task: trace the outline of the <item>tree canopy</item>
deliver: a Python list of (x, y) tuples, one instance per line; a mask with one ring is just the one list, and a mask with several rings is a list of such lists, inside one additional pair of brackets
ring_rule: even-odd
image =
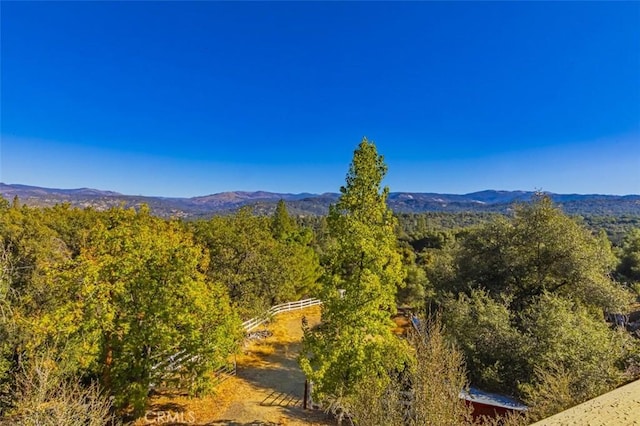
[(45, 357), (56, 364), (56, 374), (83, 377), (88, 380), (96, 380), (120, 408), (132, 407), (135, 412), (143, 411), (151, 382), (161, 380), (162, 370), (152, 368), (168, 356), (180, 351), (190, 354), (189, 362), (183, 365), (183, 373), (192, 377), (190, 390), (196, 392), (207, 388), (212, 370), (226, 361), (227, 356), (235, 350), (239, 332), (239, 319), (232, 310), (226, 288), (206, 277), (208, 254), (179, 223), (152, 217), (144, 207), (139, 210), (112, 209), (101, 213), (90, 210), (71, 209), (66, 206), (44, 209), (5, 206), (0, 211), (0, 229), (3, 263), (1, 304), (5, 313), (1, 324), (3, 360), (0, 379), (11, 386), (12, 376), (6, 372), (30, 368), (35, 361)]
[(572, 390), (567, 403), (578, 403), (620, 383), (625, 365), (638, 349), (623, 332), (611, 330), (604, 320), (603, 312), (624, 312), (632, 301), (629, 292), (611, 277), (616, 259), (604, 234), (594, 235), (580, 223), (565, 215), (546, 197), (541, 197), (532, 204), (515, 206), (512, 217), (498, 217), (487, 223), (459, 233), (456, 241), (433, 255), (426, 271), (438, 294), (436, 298), (442, 309), (447, 328), (465, 354), (472, 383), (493, 390), (518, 395), (538, 404), (537, 392), (553, 371), (573, 372), (566, 379)]
[(629, 302), (629, 294), (611, 279), (610, 272), (615, 264), (615, 258), (608, 241), (603, 234), (595, 236), (573, 219), (564, 214), (544, 195), (532, 204), (515, 206), (512, 218), (498, 217), (494, 220), (471, 230), (461, 236), (454, 260), (455, 275), (435, 283), (441, 291), (458, 291), (467, 292), (473, 289), (483, 289), (495, 297), (508, 296), (515, 309), (519, 310), (544, 293), (549, 292), (573, 299), (587, 305), (614, 312), (625, 309)]
[[(320, 401), (332, 401), (364, 424), (438, 423), (436, 412), (446, 415), (446, 423), (464, 422), (468, 415), (455, 392), (465, 384), (465, 363), (470, 381), (481, 388), (517, 395), (533, 406), (530, 419), (542, 417), (594, 396), (640, 375), (640, 340), (632, 338), (635, 324), (626, 329), (605, 322), (603, 313), (625, 313), (633, 299), (629, 287), (640, 294), (640, 232), (633, 217), (623, 224), (604, 218), (583, 219), (568, 216), (542, 194), (531, 203), (512, 206), (508, 214), (392, 214), (387, 205), (388, 189), (382, 183), (388, 169), (373, 143), (364, 138), (356, 148), (339, 198), (326, 217), (292, 217), (281, 199), (271, 216), (264, 216), (265, 209), (245, 207), (232, 214), (189, 222), (154, 217), (146, 206), (102, 210), (71, 208), (67, 203), (43, 209), (0, 200), (0, 414), (31, 415), (37, 418), (53, 407), (59, 420), (67, 414), (99, 423), (113, 414), (142, 413), (153, 385), (178, 381), (194, 395), (211, 389), (213, 370), (226, 363), (241, 341), (240, 321), (263, 313), (274, 304), (318, 295), (324, 301), (321, 326), (305, 330), (299, 362)], [(443, 324), (431, 323), (427, 338), (418, 334), (408, 342), (392, 334), (396, 304), (440, 313)], [(616, 225), (614, 248), (599, 225)], [(406, 408), (408, 390), (419, 396), (408, 415)], [(168, 357), (177, 354), (181, 356), (176, 375)], [(89, 404), (72, 404), (70, 399), (85, 400)]]
[(640, 228), (636, 228), (629, 231), (629, 233), (625, 236), (621, 250), (620, 262), (617, 268), (617, 271), (620, 275), (622, 279), (630, 283), (636, 283), (640, 284)]
[(275, 304), (295, 300), (303, 296), (315, 295), (318, 290), (317, 280), (320, 274), (320, 267), (317, 255), (310, 246), (312, 235), (306, 228), (299, 227), (288, 215), (283, 202), (275, 213), (274, 218), (254, 216), (249, 208), (242, 208), (234, 215), (214, 217), (206, 221), (200, 221), (193, 224), (194, 232), (198, 241), (208, 249), (209, 257), (208, 275), (212, 281), (223, 283), (227, 288), (233, 304), (242, 317), (247, 318), (261, 314)]

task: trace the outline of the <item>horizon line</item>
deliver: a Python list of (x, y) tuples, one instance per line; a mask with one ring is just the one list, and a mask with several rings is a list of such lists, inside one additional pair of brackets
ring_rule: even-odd
[[(339, 190), (335, 192), (329, 191), (319, 193), (311, 192), (280, 192), (261, 189), (253, 190), (230, 190), (192, 196), (175, 196), (140, 194), (132, 194), (122, 193), (114, 190), (93, 188), (89, 187), (65, 188), (61, 188), (33, 185), (18, 183), (10, 183), (0, 182), (0, 185), (13, 186), (20, 186), (35, 189), (58, 191), (78, 191), (87, 190), (108, 193), (112, 193), (116, 196), (156, 198), (175, 199), (189, 199), (207, 197), (224, 194), (233, 193), (243, 193), (247, 194), (264, 193), (276, 195), (290, 195), (294, 196), (303, 195), (316, 196), (340, 194)], [(496, 192), (517, 193), (532, 194), (538, 192), (550, 195), (572, 195), (595, 196), (617, 196), (621, 197), (632, 196), (640, 196), (640, 193), (617, 194), (609, 193), (581, 193), (575, 192), (559, 193), (537, 189), (535, 190), (526, 190), (518, 189), (514, 190), (500, 189), (484, 189), (481, 190), (463, 193), (423, 191), (389, 191), (389, 194), (423, 194), (446, 195), (453, 195), (466, 196), (486, 192)]]

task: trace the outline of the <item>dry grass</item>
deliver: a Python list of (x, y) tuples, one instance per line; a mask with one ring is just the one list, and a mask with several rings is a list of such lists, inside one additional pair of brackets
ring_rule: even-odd
[(402, 314), (398, 314), (392, 318), (396, 326), (393, 330), (393, 333), (397, 335), (402, 336), (406, 335), (408, 330), (411, 328), (411, 324), (408, 318)]
[(300, 326), (303, 317), (307, 318), (308, 325), (312, 327), (320, 323), (321, 310), (320, 306), (314, 306), (303, 310), (288, 312), (280, 314), (274, 317), (272, 322), (260, 329), (267, 329), (273, 334), (265, 339), (254, 340), (245, 345), (242, 353), (237, 356), (237, 362), (239, 366), (258, 368), (268, 365), (267, 357), (275, 352), (276, 346), (283, 346), (286, 354), (289, 346), (299, 343), (302, 337)]
[[(196, 423), (187, 423), (195, 425), (205, 424), (218, 413), (222, 412), (235, 400), (241, 397), (242, 391), (241, 381), (235, 377), (231, 377), (217, 386), (213, 394), (200, 397), (191, 397), (168, 392), (162, 393), (151, 397), (147, 409), (150, 420), (154, 415), (151, 413), (167, 412), (178, 413), (185, 413), (184, 419), (188, 420), (187, 413), (192, 413)], [(150, 424), (143, 416), (133, 423), (134, 426), (140, 426)], [(170, 423), (177, 425), (182, 423)]]
[(309, 326), (312, 327), (320, 323), (321, 310), (321, 306), (313, 306), (302, 310), (283, 313), (275, 317), (275, 321), (271, 324), (270, 329), (273, 333), (272, 337), (281, 343), (288, 343), (299, 342), (302, 337), (302, 332), (299, 326), (300, 326), (303, 317), (306, 317)]
[(259, 368), (264, 366), (269, 363), (265, 360), (268, 356), (273, 354), (275, 350), (273, 340), (273, 336), (265, 339), (253, 341), (246, 344), (242, 352), (236, 356), (236, 361), (239, 366)]

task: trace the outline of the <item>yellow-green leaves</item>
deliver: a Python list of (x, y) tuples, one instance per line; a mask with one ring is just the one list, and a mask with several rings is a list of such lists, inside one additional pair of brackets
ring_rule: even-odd
[[(182, 350), (188, 352), (195, 361), (184, 367), (197, 376), (202, 376), (224, 360), (232, 350), (237, 336), (238, 319), (230, 310), (228, 297), (218, 284), (208, 280), (203, 271), (208, 259), (205, 252), (179, 224), (152, 217), (145, 211), (136, 212), (116, 210), (109, 213), (107, 228), (98, 228), (88, 246), (81, 252), (78, 261), (93, 273), (84, 273), (82, 293), (88, 296), (85, 322), (95, 325), (100, 332), (102, 377), (105, 384), (111, 387), (119, 405), (133, 404), (137, 408), (142, 408), (150, 382), (162, 380), (162, 372), (151, 368), (163, 358)], [(226, 331), (224, 335), (214, 335), (218, 326)]]
[(192, 391), (204, 390), (212, 370), (227, 361), (227, 356), (235, 350), (240, 334), (239, 318), (231, 309), (226, 288), (205, 276), (209, 259), (206, 249), (196, 243), (188, 230), (179, 223), (154, 217), (144, 207), (137, 211), (118, 208), (101, 213), (58, 206), (48, 210), (6, 206), (0, 209), (0, 232), (3, 266), (0, 308), (12, 316), (2, 316), (1, 329), (0, 393), (7, 379), (5, 368), (25, 368), (42, 353), (58, 361), (58, 367), (66, 374), (100, 378), (100, 383), (114, 398), (115, 405), (142, 410), (151, 383), (161, 381), (163, 370), (152, 368), (161, 360), (179, 351), (189, 353), (191, 362), (185, 364), (182, 374), (191, 378)]

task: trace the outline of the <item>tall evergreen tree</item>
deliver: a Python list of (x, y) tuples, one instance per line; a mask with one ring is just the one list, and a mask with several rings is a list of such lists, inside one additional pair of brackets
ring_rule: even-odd
[(281, 241), (291, 237), (296, 230), (296, 225), (291, 217), (289, 215), (284, 200), (280, 199), (271, 220), (271, 228), (274, 238)]
[(394, 232), (396, 221), (386, 204), (388, 188), (382, 188), (381, 183), (387, 169), (382, 156), (378, 155), (375, 145), (364, 138), (356, 150), (337, 204), (331, 206), (328, 221), (329, 242), (324, 258), (322, 326), (316, 330), (306, 330), (304, 338), (304, 350), (300, 360), (302, 368), (313, 383), (315, 398), (350, 398), (359, 385), (366, 381), (367, 385), (378, 389), (387, 385), (391, 371), (402, 366), (407, 354), (405, 344), (392, 334), (391, 314), (395, 313), (395, 294), (397, 286), (403, 279), (403, 270)]

